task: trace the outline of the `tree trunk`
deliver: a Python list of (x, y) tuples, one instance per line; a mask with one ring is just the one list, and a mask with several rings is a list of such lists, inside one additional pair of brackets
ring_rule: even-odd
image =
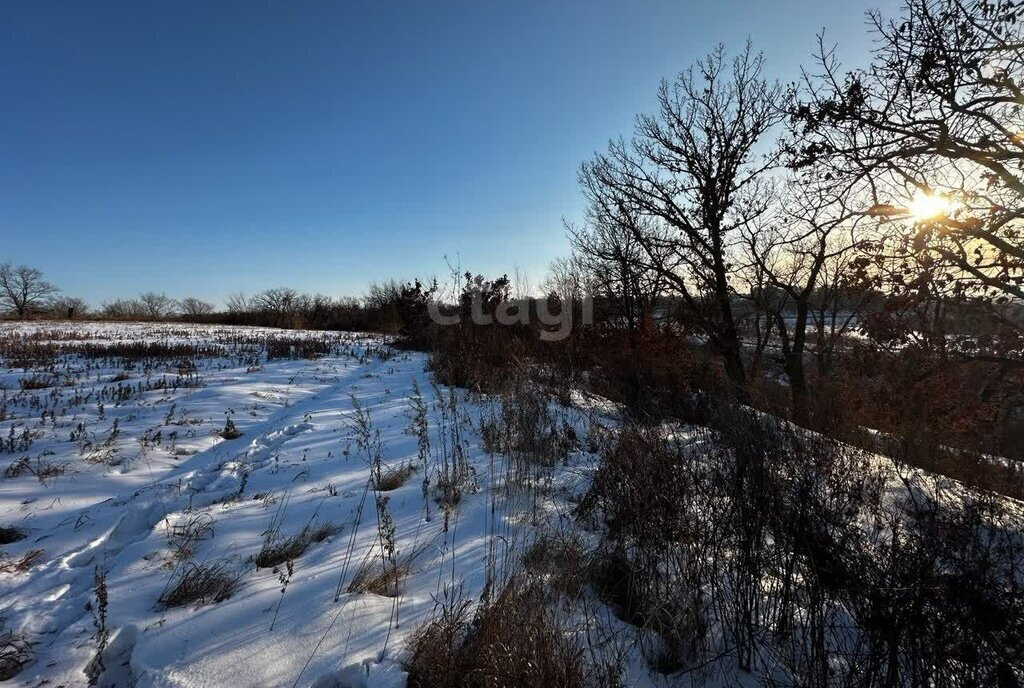
[(722, 338), (721, 354), (723, 361), (726, 375), (730, 384), (730, 391), (735, 400), (740, 404), (747, 405), (751, 403), (747, 378), (743, 364), (739, 339), (735, 330), (731, 328)]
[(809, 393), (804, 374), (802, 356), (786, 362), (787, 374), (790, 378), (791, 396), (791, 416), (794, 423), (803, 427), (807, 427), (809, 423)]
[(751, 401), (747, 376), (742, 357), (742, 345), (732, 310), (731, 294), (729, 289), (726, 269), (719, 239), (721, 233), (716, 227), (713, 233), (713, 244), (715, 248), (714, 262), (715, 282), (715, 294), (722, 321), (722, 328), (720, 336), (721, 355), (723, 359), (725, 371), (729, 381), (732, 395), (739, 404), (750, 405)]
[(798, 301), (792, 340), (787, 336), (787, 330), (781, 312), (776, 314), (784, 360), (784, 369), (790, 383), (791, 405), (791, 419), (794, 423), (803, 427), (808, 427), (809, 419), (809, 391), (807, 383), (804, 358), (806, 343), (806, 328), (809, 312), (807, 301)]

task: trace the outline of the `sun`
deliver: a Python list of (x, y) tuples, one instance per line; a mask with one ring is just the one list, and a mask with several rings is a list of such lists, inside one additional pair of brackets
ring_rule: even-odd
[(917, 222), (923, 222), (937, 219), (949, 214), (955, 205), (948, 197), (921, 191), (917, 191), (907, 208), (911, 217)]

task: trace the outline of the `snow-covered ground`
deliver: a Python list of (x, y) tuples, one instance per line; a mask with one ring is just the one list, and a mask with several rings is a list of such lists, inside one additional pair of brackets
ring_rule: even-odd
[[(392, 351), (369, 336), (165, 324), (4, 325), (0, 335), (73, 348), (50, 363), (1, 360), (3, 395), (0, 435), (6, 443), (0, 461), (0, 526), (16, 528), (25, 538), (2, 547), (4, 568), (0, 576), (0, 614), (6, 628), (33, 642), (33, 659), (10, 685), (86, 686), (89, 663), (100, 685), (159, 687), (364, 685), (404, 685), (399, 659), (408, 634), (432, 615), (436, 597), (459, 586), (468, 600), (479, 596), (485, 583), (487, 557), (511, 561), (534, 532), (565, 516), (557, 496), (537, 502), (508, 488), (503, 460), (483, 452), (475, 428), (488, 407), (455, 394), (431, 386), (423, 355)], [(396, 558), (410, 569), (397, 598), (347, 590), (365, 557), (379, 569), (380, 553), (377, 501), (367, 488), (378, 437), (382, 472), (412, 464), (417, 471), (387, 495), (386, 513), (394, 520)], [(444, 518), (435, 484), (425, 501), (417, 435), (410, 434), (415, 380), (426, 406), (433, 462), (454, 441), (463, 445), (469, 470), (464, 496)], [(212, 564), (239, 581), (228, 600), (170, 608), (158, 602), (190, 571)], [(308, 525), (321, 535), (288, 565), (258, 567), (254, 562), (268, 538), (297, 535)], [(195, 370), (169, 348), (153, 358), (117, 358), (96, 353), (116, 342), (195, 347)], [(319, 357), (266, 359), (267, 342), (286, 337), (327, 342), (330, 352)], [(549, 495), (569, 494), (593, 458), (578, 451), (568, 460), (581, 468), (565, 472)], [(233, 440), (222, 437), (228, 417), (242, 434)], [(107, 629), (101, 667), (94, 659), (105, 636), (98, 626)], [(360, 408), (370, 420), (370, 431), (359, 429)], [(569, 413), (583, 428), (584, 412)]]
[[(181, 688), (226, 686), (328, 688), (403, 687), (411, 635), (454, 598), (473, 605), (502, 585), (539, 538), (569, 535), (588, 549), (601, 535), (571, 513), (599, 467), (595, 450), (615, 432), (617, 409), (608, 401), (573, 390), (570, 408), (526, 394), (545, 408), (539, 464), (504, 456), (492, 433), (512, 425), (496, 420), (509, 410), (509, 399), (489, 399), (433, 385), (424, 355), (391, 349), (375, 336), (237, 327), (142, 324), (0, 324), (0, 665), (1, 672), (13, 646), (28, 663), (4, 685)], [(738, 671), (725, 655), (710, 669), (673, 678), (652, 669), (648, 631), (629, 626), (595, 596), (585, 593), (559, 611), (594, 667), (614, 657), (625, 685), (757, 686), (757, 677)], [(890, 512), (922, 474), (877, 456), (867, 457), (886, 487)], [(714, 440), (705, 429), (670, 426), (664, 432), (700, 460)], [(950, 481), (941, 481), (953, 501), (968, 490)], [(1018, 533), (1024, 510), (1006, 501)], [(211, 577), (192, 587), (200, 597), (182, 592), (201, 573)], [(383, 572), (401, 571), (397, 592)]]

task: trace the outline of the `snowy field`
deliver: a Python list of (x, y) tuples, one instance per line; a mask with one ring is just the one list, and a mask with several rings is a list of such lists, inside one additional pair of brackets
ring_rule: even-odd
[[(0, 668), (16, 686), (361, 688), (404, 686), (415, 632), (442, 612), (494, 601), (524, 566), (555, 588), (572, 578), (571, 559), (533, 559), (536, 543), (557, 542), (548, 552), (594, 549), (601, 526), (575, 513), (599, 469), (598, 451), (617, 433), (614, 405), (574, 392), (569, 407), (536, 393), (490, 398), (434, 385), (423, 354), (395, 350), (375, 336), (220, 326), (44, 323), (0, 326)], [(737, 670), (728, 649), (695, 673), (659, 673), (657, 636), (624, 621), (609, 601), (583, 586), (543, 604), (566, 620), (555, 635), (571, 639), (590, 669), (615, 666), (613, 685), (755, 686), (759, 677)], [(864, 455), (865, 479), (880, 480), (877, 509), (860, 510), (861, 549), (869, 557), (886, 551), (888, 539), (878, 520), (898, 513), (901, 502), (937, 485), (949, 505), (964, 501), (970, 490), (874, 455)], [(720, 437), (695, 426), (665, 426), (683, 455), (712, 467)], [(1012, 538), (1024, 530), (1022, 505), (999, 499)], [(723, 642), (723, 625), (709, 626), (709, 642)], [(714, 500), (692, 513), (715, 512)]]
[[(0, 613), (6, 630), (32, 644), (27, 663), (9, 685), (38, 686), (100, 686), (193, 687), (405, 685), (400, 661), (407, 636), (429, 618), (439, 597), (456, 594), (476, 600), (489, 579), (503, 576), (537, 529), (556, 527), (593, 457), (576, 450), (569, 452), (566, 469), (538, 500), (536, 491), (514, 489), (501, 459), (482, 450), (477, 429), (489, 406), (431, 384), (422, 355), (393, 351), (372, 337), (263, 329), (172, 325), (47, 323), (3, 326), (0, 354), (0, 471), (0, 526), (5, 528), (0, 585)], [(440, 476), (459, 471), (460, 489), (454, 499)], [(373, 578), (390, 568), (401, 572), (397, 587)], [(583, 412), (563, 411), (583, 432), (588, 422)]]

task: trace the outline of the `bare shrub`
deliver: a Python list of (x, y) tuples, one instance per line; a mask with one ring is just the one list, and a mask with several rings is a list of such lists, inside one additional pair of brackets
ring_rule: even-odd
[(25, 456), (11, 462), (4, 470), (4, 479), (15, 479), (31, 471), (29, 457)]
[(28, 470), (37, 478), (40, 483), (45, 484), (57, 477), (65, 475), (71, 470), (71, 463), (66, 461), (60, 462), (53, 462), (45, 460), (41, 458), (37, 458), (35, 465)]
[(333, 347), (332, 343), (327, 337), (282, 337), (268, 340), (266, 348), (268, 361), (277, 359), (294, 360), (300, 359), (313, 360), (330, 354)]
[(553, 467), (580, 444), (574, 428), (560, 419), (551, 411), (549, 395), (538, 386), (522, 381), (510, 387), (501, 395), (501, 405), (499, 414), (483, 420), (480, 433), (484, 447), (488, 452), (505, 454), (524, 466), (535, 466)]
[(591, 586), (624, 620), (656, 634), (658, 642), (640, 644), (653, 668), (663, 671), (707, 665), (724, 656), (760, 678), (782, 668), (786, 679), (773, 674), (772, 685), (870, 685), (880, 675), (891, 685), (1015, 685), (1022, 673), (1020, 581), (1024, 572), (1024, 540), (1020, 516), (995, 494), (977, 492), (909, 468), (889, 468), (856, 449), (745, 408), (711, 405), (703, 413), (711, 429), (626, 428), (606, 451), (578, 514), (603, 525), (603, 541), (593, 558)]
[(57, 380), (51, 376), (39, 374), (34, 374), (28, 377), (24, 377), (19, 380), (19, 385), (22, 390), (33, 390), (46, 389), (57, 385)]

